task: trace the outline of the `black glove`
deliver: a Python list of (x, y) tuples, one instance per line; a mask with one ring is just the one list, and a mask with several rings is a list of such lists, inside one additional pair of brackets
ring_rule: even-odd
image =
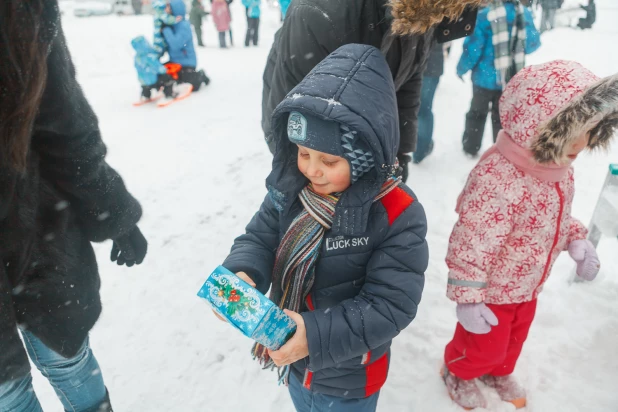
[(409, 163), (412, 159), (410, 155), (404, 154), (397, 154), (400, 169), (398, 173), (402, 178), (403, 183), (404, 182), (405, 184), (408, 178), (408, 167)]
[(130, 232), (114, 240), (111, 255), (111, 262), (117, 262), (118, 265), (122, 265), (126, 264), (127, 267), (131, 267), (135, 264), (140, 265), (146, 256), (148, 245), (147, 241), (137, 226), (130, 231)]

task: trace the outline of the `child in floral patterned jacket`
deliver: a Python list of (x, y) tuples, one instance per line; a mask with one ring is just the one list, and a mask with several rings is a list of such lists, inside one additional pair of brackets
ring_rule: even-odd
[(451, 235), (446, 260), (449, 270), (447, 296), (457, 303), (458, 323), (453, 340), (446, 346), (442, 375), (452, 400), (465, 408), (486, 407), (486, 402), (475, 381), (476, 377), (496, 390), (502, 399), (520, 408), (526, 405), (525, 391), (511, 376), (534, 317), (537, 297), (549, 275), (554, 261), (565, 249), (577, 263), (577, 275), (586, 280), (593, 280), (599, 271), (600, 265), (594, 246), (586, 239), (587, 229), (570, 214), (574, 194), (573, 161), (582, 150), (607, 146), (618, 123), (618, 75), (601, 80), (578, 63), (565, 61), (554, 61), (543, 65), (526, 67), (509, 82), (500, 100), (500, 116), (503, 127), (496, 143), (481, 159), (470, 175), (456, 207), (459, 218)]

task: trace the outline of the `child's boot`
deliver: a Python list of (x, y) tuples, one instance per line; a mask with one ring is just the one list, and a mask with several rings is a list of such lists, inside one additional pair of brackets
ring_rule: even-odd
[(475, 408), (485, 408), (487, 404), (485, 399), (474, 379), (466, 380), (461, 379), (450, 373), (446, 366), (443, 366), (441, 373), (449, 394), (453, 401), (462, 407), (467, 410), (471, 410)]
[(509, 375), (505, 376), (494, 376), (486, 375), (480, 378), (481, 381), (488, 386), (495, 389), (502, 400), (513, 404), (518, 409), (522, 408), (526, 406), (526, 394), (524, 389), (513, 376)]

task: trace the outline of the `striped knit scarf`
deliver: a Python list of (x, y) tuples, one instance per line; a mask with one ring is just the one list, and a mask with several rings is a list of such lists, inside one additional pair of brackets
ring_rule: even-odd
[(490, 10), (487, 17), (490, 22), (493, 35), (492, 39), (494, 48), (494, 64), (498, 73), (497, 82), (504, 88), (510, 79), (525, 66), (525, 49), (526, 35), (524, 9), (518, 0), (513, 1), (516, 9), (516, 17), (510, 35), (509, 34), (507, 19), (507, 12), (502, 0), (494, 0), (490, 5)]
[[(298, 313), (301, 309), (302, 303), (310, 291), (314, 281), (315, 265), (325, 233), (331, 228), (335, 214), (335, 208), (341, 194), (322, 195), (315, 192), (310, 184), (304, 188), (298, 196), (305, 209), (294, 220), (281, 240), (276, 256), (272, 278), (272, 286), (269, 298), (282, 309), (288, 309)], [(262, 345), (256, 343), (253, 348), (253, 356), (263, 364), (265, 369), (272, 369), (276, 366), (269, 356), (266, 348)], [(386, 181), (374, 202), (380, 200), (394, 189), (399, 186), (402, 178), (391, 178)], [(289, 365), (279, 368), (279, 383), (288, 383)]]

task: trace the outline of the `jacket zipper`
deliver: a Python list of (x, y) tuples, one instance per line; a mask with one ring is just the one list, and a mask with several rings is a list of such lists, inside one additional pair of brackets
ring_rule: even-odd
[(559, 212), (557, 226), (552, 247), (548, 256), (543, 275), (540, 282), (535, 290), (535, 296), (538, 292), (538, 289), (542, 286), (546, 279), (548, 275), (549, 268), (554, 250), (558, 242), (561, 228), (561, 225), (564, 208), (564, 199), (563, 194), (558, 182), (556, 182), (555, 187), (559, 197), (560, 201), (559, 208)]

